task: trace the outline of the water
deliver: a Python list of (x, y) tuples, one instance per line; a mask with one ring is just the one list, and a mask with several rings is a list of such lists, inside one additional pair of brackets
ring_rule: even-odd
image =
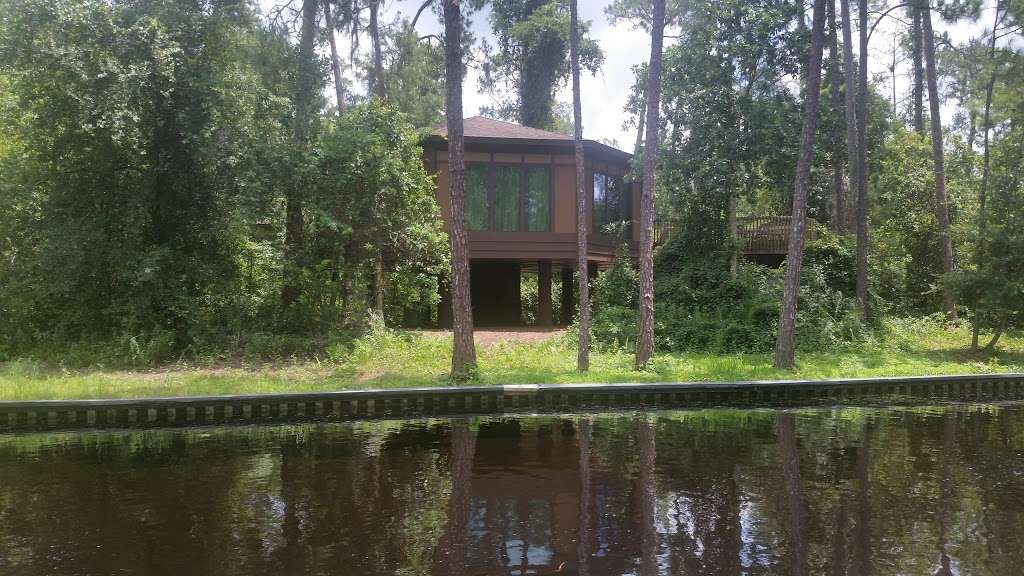
[(0, 437), (0, 575), (33, 575), (490, 574), (1021, 574), (1024, 558), (1024, 404), (895, 409), (713, 410), (626, 414), (385, 422), (163, 431), (73, 433)]

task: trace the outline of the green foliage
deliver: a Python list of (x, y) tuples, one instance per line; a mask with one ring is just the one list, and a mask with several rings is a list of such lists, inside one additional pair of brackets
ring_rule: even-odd
[(0, 263), (4, 280), (0, 297), (19, 330), (2, 336), (9, 346), (29, 345), (46, 339), (117, 338), (164, 342), (170, 332), (174, 348), (184, 348), (203, 336), (201, 326), (219, 325), (221, 331), (253, 307), (257, 295), (244, 290), (239, 248), (255, 215), (243, 210), (268, 206), (262, 183), (273, 180), (272, 171), (286, 160), (274, 146), (283, 139), (277, 118), (287, 109), (272, 87), (264, 84), (250, 51), (276, 41), (257, 31), (246, 7), (207, 3), (186, 6), (169, 1), (122, 5), (86, 0), (53, 3), (30, 0), (5, 0), (1, 9), (6, 16), (0, 35), (0, 60), (20, 115), (1, 119), (6, 129), (14, 131), (26, 150), (4, 172), (3, 212), (12, 211), (2, 224), (13, 233), (10, 249), (14, 255)]
[(992, 195), (989, 201), (988, 224), (984, 240), (984, 256), (979, 265), (958, 270), (943, 279), (944, 284), (950, 287), (972, 311), (972, 321), (983, 329), (1005, 329), (1024, 325), (1024, 182), (1021, 178), (1020, 167), (1024, 159), (1024, 131), (1016, 127), (1009, 131), (992, 148)]
[(813, 267), (819, 270), (829, 288), (849, 296), (855, 294), (856, 286), (856, 247), (854, 239), (850, 236), (839, 236), (825, 230), (819, 230), (819, 236), (816, 240), (808, 242), (805, 247), (804, 256), (804, 265)]
[[(438, 279), (449, 268), (447, 243), (434, 193), (435, 185), (423, 166), (417, 133), (407, 121), (406, 116), (389, 105), (374, 101), (348, 108), (344, 115), (326, 121), (320, 146), (317, 174), (313, 181), (309, 225), (311, 260), (317, 264), (308, 274), (301, 318), (330, 325), (342, 321), (342, 300), (347, 297), (350, 308), (355, 307), (359, 294), (342, 292), (346, 275), (352, 278), (351, 286), (356, 287), (367, 284), (373, 259), (379, 256), (385, 261), (387, 303), (386, 316), (393, 324), (400, 323), (405, 309), (412, 307), (427, 307), (435, 303)], [(372, 298), (368, 297), (363, 303), (368, 305)]]
[[(388, 320), (399, 323), (408, 308), (428, 309), (436, 298), (436, 284), (447, 268), (447, 246), (434, 197), (434, 184), (422, 165), (419, 136), (403, 113), (374, 101), (351, 108), (346, 115), (325, 120), (322, 97), (314, 97), (308, 145), (295, 143), (296, 50), (284, 35), (263, 26), (247, 2), (180, 2), (112, 3), (95, 0), (0, 0), (0, 228), (0, 358), (26, 355), (50, 358), (63, 349), (69, 361), (91, 361), (136, 366), (221, 354), (281, 356), (320, 351), (325, 342), (358, 330), (373, 259), (382, 256)], [(298, 188), (304, 204), (304, 242), (299, 274), (303, 295), (283, 318), (279, 306), (284, 267), (284, 193)], [(430, 56), (417, 52), (408, 74), (427, 75)], [(420, 122), (430, 122), (438, 113), (423, 105)], [(326, 71), (315, 61), (316, 86)], [(342, 327), (346, 303), (353, 323)]]
[[(443, 120), (444, 98), (444, 60), (443, 47), (439, 44), (421, 39), (421, 34), (411, 27), (411, 23), (404, 21), (400, 26), (386, 29), (382, 37), (384, 66), (383, 81), (387, 87), (389, 103), (405, 114), (408, 122), (418, 129), (431, 128)], [(372, 67), (372, 62), (367, 62), (364, 67)]]
[[(521, 307), (521, 319), (524, 325), (535, 325), (539, 306), (538, 281), (537, 275), (523, 273), (521, 277), (520, 289)], [(561, 316), (561, 282), (553, 278), (551, 285), (552, 317), (556, 322)]]
[[(877, 190), (877, 200), (872, 215), (874, 226), (872, 249), (872, 272), (874, 287), (881, 299), (895, 312), (901, 314), (927, 314), (941, 308), (941, 295), (937, 289), (942, 271), (937, 223), (934, 210), (934, 174), (932, 166), (930, 143), (924, 136), (898, 128), (887, 140), (878, 157), (873, 189)], [(954, 253), (965, 253), (963, 226), (974, 223), (969, 211), (971, 190), (965, 176), (950, 169), (948, 183), (951, 215), (954, 221)]]
[(623, 347), (629, 348), (635, 340), (637, 334), (639, 286), (639, 274), (624, 246), (619, 251), (613, 264), (592, 282), (591, 301), (592, 307), (591, 332), (594, 342), (614, 348)]
[[(774, 347), (782, 286), (782, 271), (741, 262), (734, 278), (729, 271), (729, 254), (727, 250), (712, 251), (678, 237), (658, 251), (655, 263), (655, 303), (656, 333), (659, 349), (677, 352), (703, 351), (717, 353), (766, 353)], [(848, 267), (852, 251), (840, 241), (826, 236), (820, 243), (812, 244), (804, 267), (797, 319), (798, 346), (805, 351), (822, 350), (863, 337), (865, 332), (856, 315)], [(594, 310), (592, 332), (595, 342), (613, 348), (629, 346), (636, 333), (638, 276), (629, 259), (620, 257), (612, 267), (598, 276), (593, 289)]]

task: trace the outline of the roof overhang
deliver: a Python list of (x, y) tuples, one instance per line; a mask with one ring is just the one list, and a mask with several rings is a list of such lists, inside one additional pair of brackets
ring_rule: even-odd
[[(464, 137), (464, 143), (466, 151), (480, 151), (493, 152), (510, 151), (531, 153), (559, 153), (572, 154), (574, 150), (574, 140), (536, 139), (485, 137)], [(633, 155), (603, 143), (592, 140), (583, 140), (584, 152), (620, 161), (628, 162), (632, 159)], [(448, 143), (447, 137), (435, 134), (431, 134), (422, 139), (423, 146), (438, 149), (447, 149)]]

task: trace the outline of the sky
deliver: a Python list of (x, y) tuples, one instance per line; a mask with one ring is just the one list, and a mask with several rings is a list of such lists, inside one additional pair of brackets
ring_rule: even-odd
[[(591, 21), (590, 35), (599, 43), (605, 54), (605, 63), (596, 76), (585, 72), (581, 78), (581, 97), (585, 138), (613, 142), (623, 149), (630, 149), (635, 139), (635, 128), (623, 125), (631, 119), (623, 110), (634, 82), (632, 67), (650, 59), (650, 39), (646, 33), (625, 22), (610, 24), (604, 12), (609, 2), (597, 0), (579, 0), (580, 19)], [(893, 92), (889, 70), (895, 35), (905, 29), (904, 11), (899, 9), (879, 25), (871, 41), (869, 72), (879, 81), (881, 93), (889, 95)], [(986, 0), (979, 22), (962, 21), (953, 27), (933, 18), (936, 35), (947, 32), (956, 44), (981, 35), (991, 25), (995, 0)], [(476, 115), (480, 108), (494, 103), (491, 95), (478, 92), (479, 69), (471, 64), (464, 82), (463, 103), (466, 117)], [(420, 5), (422, 0), (385, 0), (381, 14), (382, 23), (403, 17), (411, 18)], [(896, 83), (898, 106), (904, 106), (909, 89), (910, 61), (897, 64)], [(472, 15), (472, 29), (477, 39), (493, 39), (488, 20), (489, 8)], [(441, 34), (443, 27), (434, 13), (423, 13), (416, 28), (424, 34)], [(560, 101), (571, 102), (571, 88), (567, 86), (557, 95)], [(952, 119), (952, 103), (948, 103), (941, 112), (946, 124)], [(338, 36), (339, 48), (342, 54), (348, 54), (348, 38)], [(810, 1), (808, 1), (808, 26), (811, 16)], [(358, 92), (361, 87), (359, 82), (352, 82)], [(666, 48), (671, 45), (672, 39), (666, 39)]]

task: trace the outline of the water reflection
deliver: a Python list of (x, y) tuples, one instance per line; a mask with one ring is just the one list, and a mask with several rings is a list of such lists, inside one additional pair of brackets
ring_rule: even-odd
[(676, 411), (651, 414), (469, 419), (195, 430), (65, 434), (0, 437), (0, 574), (400, 574), (584, 574), (1017, 574), (1024, 560), (1024, 405), (972, 406), (942, 408)]

